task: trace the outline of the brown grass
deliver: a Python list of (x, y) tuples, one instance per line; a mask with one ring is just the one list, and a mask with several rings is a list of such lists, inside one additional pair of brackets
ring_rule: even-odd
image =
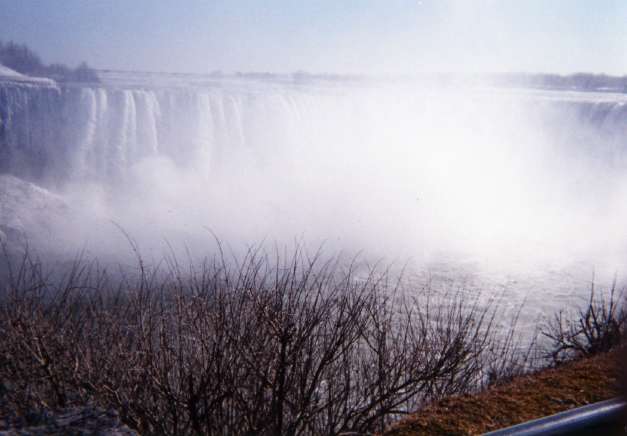
[(495, 430), (588, 404), (612, 398), (619, 394), (619, 378), (621, 366), (617, 364), (617, 352), (612, 352), (568, 363), (556, 368), (546, 369), (534, 374), (519, 377), (510, 383), (494, 387), (478, 395), (466, 395), (445, 399), (421, 410), (411, 417), (394, 426), (385, 433), (386, 436), (431, 435), (474, 435)]

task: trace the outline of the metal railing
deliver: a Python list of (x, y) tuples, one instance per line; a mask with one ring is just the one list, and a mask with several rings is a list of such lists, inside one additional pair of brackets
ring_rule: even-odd
[(569, 435), (604, 435), (627, 434), (624, 430), (624, 418), (627, 410), (625, 401), (621, 397), (584, 406), (503, 429), (487, 433), (483, 436), (522, 435), (526, 436)]

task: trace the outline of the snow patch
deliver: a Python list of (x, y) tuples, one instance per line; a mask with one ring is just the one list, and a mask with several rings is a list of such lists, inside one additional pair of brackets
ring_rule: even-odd
[(17, 72), (1, 64), (0, 65), (0, 76), (4, 77), (17, 78), (25, 78), (27, 77), (22, 74)]
[(46, 78), (33, 77), (22, 74), (11, 69), (1, 64), (0, 65), (0, 82), (11, 82), (28, 83), (47, 86), (55, 86), (56, 82), (52, 79)]
[(0, 175), (0, 242), (18, 242), (27, 234), (50, 231), (53, 220), (62, 219), (69, 213), (69, 208), (65, 201), (59, 196), (41, 187), (8, 174)]

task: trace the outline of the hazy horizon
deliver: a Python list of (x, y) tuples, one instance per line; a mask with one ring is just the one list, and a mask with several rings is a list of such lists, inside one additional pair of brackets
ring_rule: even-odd
[(193, 73), (208, 73), (214, 71), (287, 73), (301, 70), (316, 73), (359, 74), (481, 73), (513, 72), (570, 74), (580, 72), (627, 75), (627, 55), (623, 49), (627, 44), (627, 2), (607, 0), (592, 3), (582, 0), (545, 2), (538, 0), (523, 2), (486, 0), (472, 3), (459, 0), (396, 0), (383, 3), (370, 0), (348, 4), (329, 1), (296, 4), (278, 0), (263, 3), (191, 0), (181, 4), (154, 2), (148, 0), (93, 2), (74, 0), (55, 2), (1, 0), (0, 39), (26, 43), (42, 56), (45, 62), (75, 65), (84, 60), (99, 69)]

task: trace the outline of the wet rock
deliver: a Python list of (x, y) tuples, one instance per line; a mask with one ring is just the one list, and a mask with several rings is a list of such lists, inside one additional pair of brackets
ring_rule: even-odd
[(107, 411), (89, 406), (65, 409), (57, 412), (44, 411), (37, 413), (33, 412), (27, 416), (19, 417), (0, 417), (0, 436), (11, 436), (18, 435), (22, 436), (55, 435), (81, 435), (122, 436), (138, 435), (138, 433), (132, 430), (121, 422), (116, 411), (111, 410)]

